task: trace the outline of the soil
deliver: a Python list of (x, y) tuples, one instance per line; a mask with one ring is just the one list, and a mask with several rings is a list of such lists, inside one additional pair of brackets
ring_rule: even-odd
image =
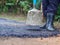
[[(52, 37), (46, 38), (23, 38), (11, 37), (0, 37), (0, 45), (60, 45), (60, 36), (56, 37)], [(58, 28), (60, 28), (60, 25), (58, 23), (54, 23), (57, 25), (54, 25)]]
[[(0, 37), (0, 45), (60, 45), (60, 36), (56, 37), (52, 37), (46, 38), (23, 38), (11, 37)], [(55, 23), (55, 27), (60, 28), (60, 23)]]
[(56, 37), (44, 38), (43, 39), (39, 38), (21, 38), (11, 37), (13, 38), (9, 37), (10, 38), (5, 37), (7, 38), (0, 38), (0, 45), (60, 45), (60, 37)]

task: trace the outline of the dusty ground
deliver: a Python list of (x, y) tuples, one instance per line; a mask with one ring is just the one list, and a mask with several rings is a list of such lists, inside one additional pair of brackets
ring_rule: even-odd
[(51, 38), (53, 37), (47, 38), (43, 38), (41, 41), (41, 38), (13, 38), (9, 37), (11, 38), (0, 38), (0, 45), (60, 45), (60, 37), (55, 37)]
[[(60, 45), (60, 35), (59, 37), (55, 37), (43, 38), (21, 38), (11, 37), (7, 38), (9, 37), (0, 37), (0, 45)], [(60, 28), (60, 26), (57, 22), (56, 25), (57, 23), (56, 27), (59, 28)]]
[[(54, 37), (44, 38), (40, 39), (42, 38), (20, 38), (12, 37), (14, 38), (10, 37), (8, 38), (6, 37), (2, 38), (4, 37), (0, 37), (0, 45), (60, 45), (60, 37)], [(59, 23), (55, 23), (56, 26), (54, 27), (60, 28), (60, 24)]]
[[(43, 38), (22, 38), (10, 37), (8, 38), (6, 37), (2, 38), (4, 37), (0, 37), (0, 45), (60, 45), (60, 35), (59, 37), (55, 37)], [(60, 24), (56, 23), (55, 23), (57, 28), (60, 28)]]

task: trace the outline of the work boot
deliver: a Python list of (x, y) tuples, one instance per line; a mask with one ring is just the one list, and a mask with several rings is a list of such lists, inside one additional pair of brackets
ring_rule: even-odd
[(47, 13), (47, 18), (46, 25), (46, 29), (50, 31), (54, 31), (55, 29), (53, 25), (54, 18), (54, 14), (52, 13)]

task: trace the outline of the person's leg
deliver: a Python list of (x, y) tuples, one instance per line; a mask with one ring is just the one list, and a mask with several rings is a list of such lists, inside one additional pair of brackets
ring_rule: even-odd
[(51, 31), (55, 30), (53, 23), (55, 14), (57, 10), (58, 4), (58, 0), (49, 0), (49, 5), (47, 7), (47, 18), (46, 25), (46, 29)]
[(53, 23), (54, 19), (54, 14), (52, 13), (47, 13), (47, 16), (46, 27), (47, 30), (51, 30), (51, 31), (55, 30)]
[(50, 12), (55, 14), (56, 13), (59, 2), (59, 0), (48, 0), (49, 4), (47, 7), (47, 13), (51, 13)]
[[(47, 12), (48, 0), (42, 0), (42, 5), (43, 15), (42, 13), (43, 17), (43, 21), (46, 21), (47, 13)], [(46, 27), (46, 23), (44, 26), (43, 26), (39, 28), (45, 29)]]
[(48, 0), (42, 0), (42, 5), (43, 15), (46, 19), (46, 12), (48, 4)]

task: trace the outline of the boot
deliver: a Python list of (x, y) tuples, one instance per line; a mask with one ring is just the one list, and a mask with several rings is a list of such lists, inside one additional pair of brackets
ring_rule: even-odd
[(46, 23), (44, 26), (40, 27), (40, 29), (46, 29)]
[(54, 31), (55, 29), (53, 25), (54, 18), (54, 14), (52, 13), (47, 13), (47, 16), (46, 27), (47, 30)]
[[(43, 16), (43, 21), (41, 22), (46, 22), (47, 19), (46, 12)], [(46, 29), (46, 23), (44, 26), (40, 27), (40, 29)]]

